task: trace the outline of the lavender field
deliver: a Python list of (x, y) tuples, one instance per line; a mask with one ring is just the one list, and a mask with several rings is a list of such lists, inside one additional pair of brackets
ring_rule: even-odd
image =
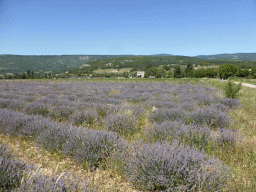
[[(222, 91), (216, 88), (211, 88), (200, 84), (161, 82), (94, 82), (86, 81), (82, 82), (20, 81), (0, 81), (0, 130), (2, 134), (25, 138), (36, 143), (36, 146), (52, 153), (60, 153), (68, 157), (78, 164), (82, 164), (83, 169), (94, 171), (98, 169), (115, 169), (135, 190), (148, 191), (219, 191), (228, 190), (226, 183), (230, 181), (232, 171), (231, 167), (212, 155), (209, 149), (213, 148), (234, 147), (241, 143), (243, 136), (236, 130), (232, 128), (234, 121), (228, 114), (229, 110), (242, 108), (241, 103), (237, 99), (224, 98)], [(33, 170), (33, 165), (27, 165), (14, 158), (3, 144), (0, 148), (0, 188), (12, 191), (39, 191), (43, 189), (47, 191), (97, 191), (96, 187), (90, 187), (90, 180), (83, 181), (83, 187), (68, 180), (68, 176), (65, 181), (56, 177), (49, 178), (51, 182), (39, 174), (31, 178), (24, 176)]]

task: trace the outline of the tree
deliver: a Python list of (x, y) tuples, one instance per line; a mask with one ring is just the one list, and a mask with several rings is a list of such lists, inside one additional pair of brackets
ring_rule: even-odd
[(238, 74), (239, 77), (246, 77), (250, 75), (250, 71), (247, 69), (239, 69)]
[(153, 67), (153, 65), (151, 61), (148, 61), (145, 67), (145, 70), (147, 70)]
[(165, 73), (165, 70), (162, 68), (158, 69), (157, 68), (157, 72), (155, 76), (156, 78), (160, 78), (164, 77)]
[(21, 79), (26, 79), (27, 78), (25, 73), (21, 73)]
[(185, 70), (186, 76), (187, 77), (192, 77), (193, 75), (193, 64), (192, 64), (189, 62), (188, 62)]
[(212, 68), (207, 68), (205, 71), (205, 73), (206, 77), (211, 78), (215, 78), (213, 77), (217, 76), (217, 71)]
[(228, 79), (227, 78), (229, 77), (236, 76), (238, 72), (238, 68), (234, 65), (230, 64), (224, 64), (220, 66), (219, 69), (220, 78)]
[(152, 68), (147, 69), (145, 73), (144, 77), (147, 78), (151, 76), (156, 76), (156, 75), (158, 71), (159, 70), (155, 67), (150, 67)]
[(237, 85), (236, 85), (229, 79), (224, 88), (224, 92), (226, 97), (229, 98), (231, 98), (236, 99), (238, 95), (237, 94), (240, 90), (242, 86), (242, 84), (241, 83)]
[(207, 77), (206, 76), (206, 72), (204, 68), (198, 68), (200, 69), (196, 69), (194, 72), (194, 76), (197, 78)]
[(29, 80), (30, 76), (30, 70), (27, 70), (27, 77)]
[(172, 78), (173, 76), (173, 75), (172, 71), (171, 71), (167, 72), (166, 78), (167, 77), (168, 78)]
[(174, 72), (174, 78), (181, 78), (181, 70), (180, 66), (176, 66)]
[(31, 75), (32, 80), (34, 77), (34, 72), (32, 70)]
[(170, 66), (166, 65), (163, 65), (163, 69), (167, 71), (171, 70), (170, 69)]
[(256, 64), (253, 68), (252, 66), (251, 73), (254, 79), (255, 77), (256, 79)]

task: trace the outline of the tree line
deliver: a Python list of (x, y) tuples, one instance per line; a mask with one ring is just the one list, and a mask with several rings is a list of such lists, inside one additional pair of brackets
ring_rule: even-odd
[(180, 65), (176, 66), (172, 72), (170, 66), (166, 65), (165, 65), (161, 68), (154, 67), (149, 65), (146, 68), (145, 77), (152, 77), (159, 78), (166, 77), (183, 78), (187, 77), (188, 78), (201, 78), (205, 77), (210, 78), (217, 78), (217, 77), (225, 79), (236, 76), (237, 77), (241, 77), (256, 78), (256, 65), (251, 68), (253, 69), (242, 69), (235, 65), (231, 64), (225, 64), (221, 65), (217, 68), (202, 68), (194, 69), (194, 66), (189, 61), (186, 66), (187, 67), (181, 67)]
[[(195, 69), (194, 65), (189, 61), (186, 66), (178, 65), (175, 66), (173, 70), (170, 65), (164, 65), (160, 67), (155, 66), (149, 62), (144, 66), (145, 72), (145, 78), (201, 78), (205, 77), (210, 78), (221, 78), (226, 79), (230, 77), (235, 77), (233, 76), (239, 77), (256, 78), (256, 64), (250, 69), (243, 69), (233, 64), (223, 64), (218, 67), (206, 68), (206, 69), (202, 67)], [(6, 74), (0, 78), (5, 79), (31, 79), (54, 78), (67, 78), (71, 76), (82, 77), (85, 73), (91, 77), (105, 77), (103, 78), (120, 77), (127, 78), (132, 77), (136, 77), (138, 71), (134, 71), (119, 73), (94, 73), (92, 68), (88, 67), (80, 69), (74, 68), (70, 70), (68, 74), (64, 72), (58, 75), (50, 73), (43, 73), (39, 74), (39, 73), (34, 74), (34, 72), (29, 70), (25, 73), (16, 74), (12, 75), (10, 74)]]

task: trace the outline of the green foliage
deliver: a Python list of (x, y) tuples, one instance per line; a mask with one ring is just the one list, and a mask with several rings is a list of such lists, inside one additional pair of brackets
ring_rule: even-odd
[(157, 67), (152, 67), (148, 69), (147, 69), (145, 73), (145, 78), (147, 78), (151, 76), (154, 76), (156, 78), (160, 78), (164, 77), (165, 72), (164, 69), (160, 68), (159, 70)]
[(168, 65), (164, 65), (163, 68), (164, 70), (169, 71), (170, 70), (170, 66)]
[(253, 78), (256, 78), (256, 64), (251, 70), (251, 71)]
[(180, 66), (176, 66), (174, 72), (174, 77), (177, 78), (181, 78), (181, 67)]
[(242, 84), (241, 83), (237, 85), (235, 84), (229, 79), (224, 88), (225, 97), (234, 99), (237, 98), (237, 94), (240, 90), (242, 86)]
[(250, 75), (250, 71), (247, 69), (239, 69), (238, 72), (238, 76), (241, 77), (246, 77)]
[(192, 64), (189, 62), (188, 62), (186, 67), (185, 70), (185, 76), (188, 77), (193, 77), (193, 64)]
[(232, 77), (237, 75), (238, 74), (238, 70), (237, 66), (230, 64), (224, 64), (220, 66), (219, 69), (219, 73), (221, 78), (227, 79), (228, 77)]
[(58, 71), (58, 73), (62, 70), (66, 70), (75, 67), (79, 67), (84, 64), (88, 63), (90, 61), (101, 60), (99, 59), (113, 58), (122, 57), (122, 55), (58, 55), (48, 56), (50, 55), (42, 56), (44, 55), (38, 56), (31, 56), (11, 55), (0, 55), (0, 67), (1, 65), (0, 73), (16, 73), (27, 72), (27, 70), (33, 66), (34, 73), (35, 72), (39, 72), (40, 70), (47, 71), (52, 71), (53, 73)]
[(217, 69), (210, 68), (204, 69), (205, 68), (201, 68), (194, 70), (193, 74), (195, 76), (193, 77), (200, 78), (204, 77), (213, 78), (217, 76)]

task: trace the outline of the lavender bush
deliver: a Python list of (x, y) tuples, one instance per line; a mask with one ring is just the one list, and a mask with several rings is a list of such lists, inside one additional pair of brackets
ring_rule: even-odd
[(106, 117), (106, 130), (111, 131), (113, 131), (119, 133), (120, 135), (124, 135), (126, 136), (134, 134), (137, 130), (137, 118), (128, 114), (121, 115), (115, 114), (113, 114)]
[(220, 110), (218, 110), (212, 106), (208, 107), (200, 108), (198, 110), (191, 112), (190, 117), (190, 121), (197, 124), (203, 125), (207, 125), (211, 127), (212, 128), (218, 128), (216, 127), (222, 128), (227, 127), (231, 121), (231, 118), (224, 112)]
[(155, 141), (161, 142), (165, 140), (167, 140), (171, 142), (176, 139), (177, 139), (177, 135), (176, 133), (182, 123), (175, 121), (164, 121), (163, 123), (159, 124), (155, 124), (151, 126), (146, 128), (145, 133), (145, 140), (151, 142), (157, 142)]
[(153, 112), (149, 118), (149, 119), (151, 122), (155, 122), (160, 123), (165, 121), (170, 120), (174, 121), (177, 120), (185, 122), (187, 122), (188, 117), (187, 116), (187, 112), (181, 109), (177, 108), (173, 108), (171, 109), (161, 109), (163, 110), (158, 109)]
[(241, 107), (241, 102), (240, 104), (239, 100), (230, 98), (223, 98), (225, 99), (221, 100), (221, 103), (231, 108)]
[(68, 120), (69, 117), (74, 113), (75, 109), (72, 107), (66, 106), (63, 106), (59, 107), (53, 107), (49, 109), (49, 111), (48, 115), (53, 119), (60, 121), (60, 122)]
[(12, 103), (12, 99), (4, 99), (0, 98), (0, 108), (5, 108), (10, 107), (8, 106)]
[(241, 143), (243, 136), (239, 135), (238, 131), (236, 130), (233, 131), (229, 129), (223, 128), (214, 133), (214, 135), (212, 132), (212, 137), (215, 141), (215, 144), (222, 146), (230, 146), (234, 147), (237, 145), (235, 144)]
[(69, 136), (65, 134), (65, 129), (68, 129), (68, 126), (66, 126), (63, 124), (58, 124), (51, 121), (50, 121), (47, 126), (47, 129), (44, 129), (37, 137), (35, 141), (36, 141), (37, 145), (49, 151), (54, 151), (54, 152), (58, 151), (62, 149), (62, 144), (66, 143), (65, 142), (68, 137)]
[[(0, 126), (2, 127), (2, 131), (16, 135), (32, 135), (32, 139), (36, 141), (37, 145), (46, 149), (50, 151), (62, 151), (64, 154), (73, 156), (78, 160), (86, 164), (91, 168), (96, 167), (102, 162), (103, 162), (108, 158), (114, 159), (118, 157), (118, 155), (124, 152), (126, 144), (126, 142), (116, 134), (112, 132), (91, 130), (84, 128), (72, 127), (72, 126), (54, 122), (48, 119), (46, 119), (40, 116), (29, 116), (22, 114), (5, 109), (0, 109), (0, 117), (4, 118), (0, 120)], [(23, 122), (16, 122), (15, 119), (9, 117), (16, 117), (18, 120), (23, 118)], [(37, 128), (36, 126), (41, 124), (42, 125)], [(29, 127), (25, 125), (32, 125)], [(33, 133), (36, 132), (37, 134)]]
[(192, 147), (192, 146), (197, 148), (201, 150), (206, 148), (205, 147), (212, 141), (211, 135), (211, 131), (209, 127), (203, 127), (198, 125), (192, 124), (188, 125), (182, 125), (178, 131), (177, 129), (177, 137), (182, 143)]
[(70, 116), (68, 120), (72, 123), (77, 126), (86, 126), (94, 124), (98, 120), (98, 116), (97, 112), (90, 110), (87, 111), (77, 112), (71, 116)]
[(133, 152), (134, 156), (127, 160), (126, 173), (127, 178), (134, 184), (136, 188), (143, 190), (166, 191), (219, 191), (223, 189), (226, 181), (228, 178), (228, 168), (226, 167), (217, 159), (216, 160), (209, 156), (209, 157), (204, 153), (192, 148), (182, 146), (175, 141), (171, 146), (167, 141), (163, 144), (157, 143), (151, 144), (142, 144), (142, 146), (137, 147), (133, 146)]
[(69, 172), (69, 175), (65, 175), (65, 172), (60, 172), (62, 173), (58, 176), (56, 172), (54, 176), (48, 177), (50, 176), (41, 175), (40, 172), (31, 171), (26, 174), (28, 175), (24, 181), (23, 181), (19, 187), (11, 191), (12, 192), (36, 192), (40, 191), (55, 192), (92, 192), (97, 190), (95, 189), (91, 189), (89, 180), (84, 181), (80, 179), (79, 180), (79, 175), (77, 178), (77, 182), (73, 183), (70, 176), (72, 172)]
[(109, 158), (114, 161), (119, 159), (125, 151), (127, 144), (124, 140), (117, 135), (112, 132), (101, 131), (84, 129), (75, 128), (75, 129), (66, 130), (69, 137), (63, 145), (63, 153), (67, 155), (71, 156), (80, 162), (84, 163), (85, 167), (90, 169), (94, 169), (98, 167), (98, 166)]
[(39, 102), (33, 102), (35, 103), (30, 103), (24, 107), (22, 111), (27, 114), (32, 115), (47, 115), (48, 111), (49, 113), (48, 106), (46, 104)]
[(0, 128), (4, 133), (8, 133), (17, 136), (19, 135), (24, 136), (32, 136), (31, 140), (32, 139), (35, 138), (41, 132), (45, 129), (47, 128), (50, 123), (50, 120), (46, 119), (41, 116), (36, 115), (32, 116), (27, 115), (6, 109), (0, 109)]
[(33, 167), (34, 166), (27, 165), (18, 159), (14, 159), (15, 157), (12, 153), (9, 148), (2, 144), (0, 144), (0, 189), (9, 191), (12, 189), (17, 188), (20, 184), (23, 175), (23, 171), (28, 171), (32, 169)]
[(170, 141), (168, 142), (173, 142), (173, 141), (178, 139), (183, 143), (187, 145), (197, 147), (195, 148), (203, 149), (212, 140), (211, 136), (211, 132), (209, 127), (204, 127), (197, 125), (193, 124), (187, 125), (181, 122), (175, 121), (166, 121), (160, 124), (154, 124), (154, 125), (147, 128), (145, 132), (145, 141), (154, 142), (163, 142), (166, 140)]
[(65, 175), (64, 176), (65, 172), (61, 172), (60, 176), (55, 173), (55, 175), (50, 177), (48, 176), (41, 175), (41, 172), (35, 171), (36, 170), (34, 165), (29, 165), (24, 163), (18, 159), (15, 159), (15, 157), (12, 153), (9, 148), (2, 144), (0, 144), (0, 190), (10, 191), (15, 192), (29, 191), (33, 192), (44, 191), (50, 191), (54, 192), (58, 191), (61, 192), (68, 191), (72, 192), (77, 191), (82, 191), (86, 192), (93, 191), (97, 191), (91, 189), (89, 180), (83, 181), (77, 177), (77, 182), (72, 182), (71, 177), (71, 172), (69, 172), (69, 175)]

